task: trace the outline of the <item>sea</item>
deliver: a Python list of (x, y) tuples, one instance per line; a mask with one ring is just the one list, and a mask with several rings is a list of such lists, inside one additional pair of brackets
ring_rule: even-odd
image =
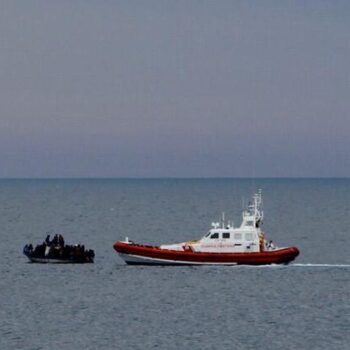
[[(0, 180), (0, 278), (0, 349), (51, 349), (270, 349), (350, 349), (350, 179), (66, 179)], [(113, 243), (126, 237), (134, 241), (150, 244), (178, 242), (201, 237), (209, 230), (211, 223), (219, 221), (222, 213), (236, 225), (240, 225), (242, 208), (257, 189), (262, 189), (265, 218), (263, 228), (267, 237), (279, 246), (297, 246), (302, 253), (292, 264), (280, 266), (205, 266), (191, 267), (127, 266), (113, 249)], [(80, 243), (96, 251), (95, 264), (69, 265), (39, 264), (30, 263), (21, 251), (26, 243), (39, 244), (45, 239), (47, 233), (62, 233), (67, 243)]]

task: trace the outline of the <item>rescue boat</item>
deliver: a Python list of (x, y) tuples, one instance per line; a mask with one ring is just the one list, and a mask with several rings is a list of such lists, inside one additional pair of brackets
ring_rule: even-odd
[(212, 223), (212, 227), (206, 235), (200, 239), (173, 244), (166, 244), (158, 246), (153, 246), (135, 243), (127, 238), (123, 241), (116, 241), (113, 248), (118, 252), (120, 257), (128, 264), (133, 265), (255, 265), (278, 264), (287, 264), (294, 260), (299, 254), (299, 249), (296, 247), (278, 247), (274, 245), (272, 241), (267, 241), (261, 227), (263, 222), (262, 197), (261, 190), (253, 196), (253, 200), (242, 213), (242, 224), (238, 227), (234, 227), (233, 222), (225, 222), (224, 214), (221, 223)]

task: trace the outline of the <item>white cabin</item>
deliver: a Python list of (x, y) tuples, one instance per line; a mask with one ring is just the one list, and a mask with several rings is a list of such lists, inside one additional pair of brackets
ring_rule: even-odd
[(267, 248), (265, 238), (260, 226), (261, 226), (263, 218), (262, 203), (262, 198), (261, 191), (253, 196), (253, 203), (249, 204), (246, 210), (243, 211), (242, 216), (242, 222), (240, 226), (236, 228), (230, 223), (226, 224), (224, 218), (221, 223), (212, 223), (212, 227), (206, 235), (199, 240), (191, 241), (168, 245), (161, 245), (160, 249), (183, 250), (188, 250), (196, 252), (212, 252), (231, 253), (254, 252), (259, 252), (262, 250), (272, 249), (272, 247)]

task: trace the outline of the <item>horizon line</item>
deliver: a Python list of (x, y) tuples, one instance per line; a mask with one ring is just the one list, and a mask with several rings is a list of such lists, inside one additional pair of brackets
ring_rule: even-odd
[(119, 177), (105, 176), (107, 177), (99, 176), (94, 177), (92, 176), (75, 176), (69, 177), (62, 176), (64, 177), (0, 177), (0, 181), (3, 180), (198, 180), (223, 179), (221, 180), (230, 179), (240, 180), (273, 179), (316, 179), (350, 179), (350, 176), (285, 176), (260, 176), (262, 177), (225, 176), (217, 177), (219, 176), (205, 176), (201, 177), (193, 176), (178, 176), (180, 177), (166, 176), (144, 177), (132, 176), (128, 177), (124, 176)]

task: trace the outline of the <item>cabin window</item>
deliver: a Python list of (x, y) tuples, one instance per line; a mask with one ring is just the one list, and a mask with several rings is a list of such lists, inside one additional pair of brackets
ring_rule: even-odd
[(219, 237), (219, 233), (213, 233), (210, 237), (210, 239), (218, 239)]
[(234, 239), (237, 240), (241, 240), (242, 238), (242, 234), (240, 233), (235, 233), (234, 235)]
[(230, 237), (230, 233), (228, 232), (224, 232), (222, 237), (224, 238), (222, 239), (229, 239)]
[(253, 226), (253, 221), (247, 221), (246, 224), (246, 226)]
[(252, 241), (253, 239), (253, 234), (251, 233), (246, 233), (245, 236), (246, 241)]

